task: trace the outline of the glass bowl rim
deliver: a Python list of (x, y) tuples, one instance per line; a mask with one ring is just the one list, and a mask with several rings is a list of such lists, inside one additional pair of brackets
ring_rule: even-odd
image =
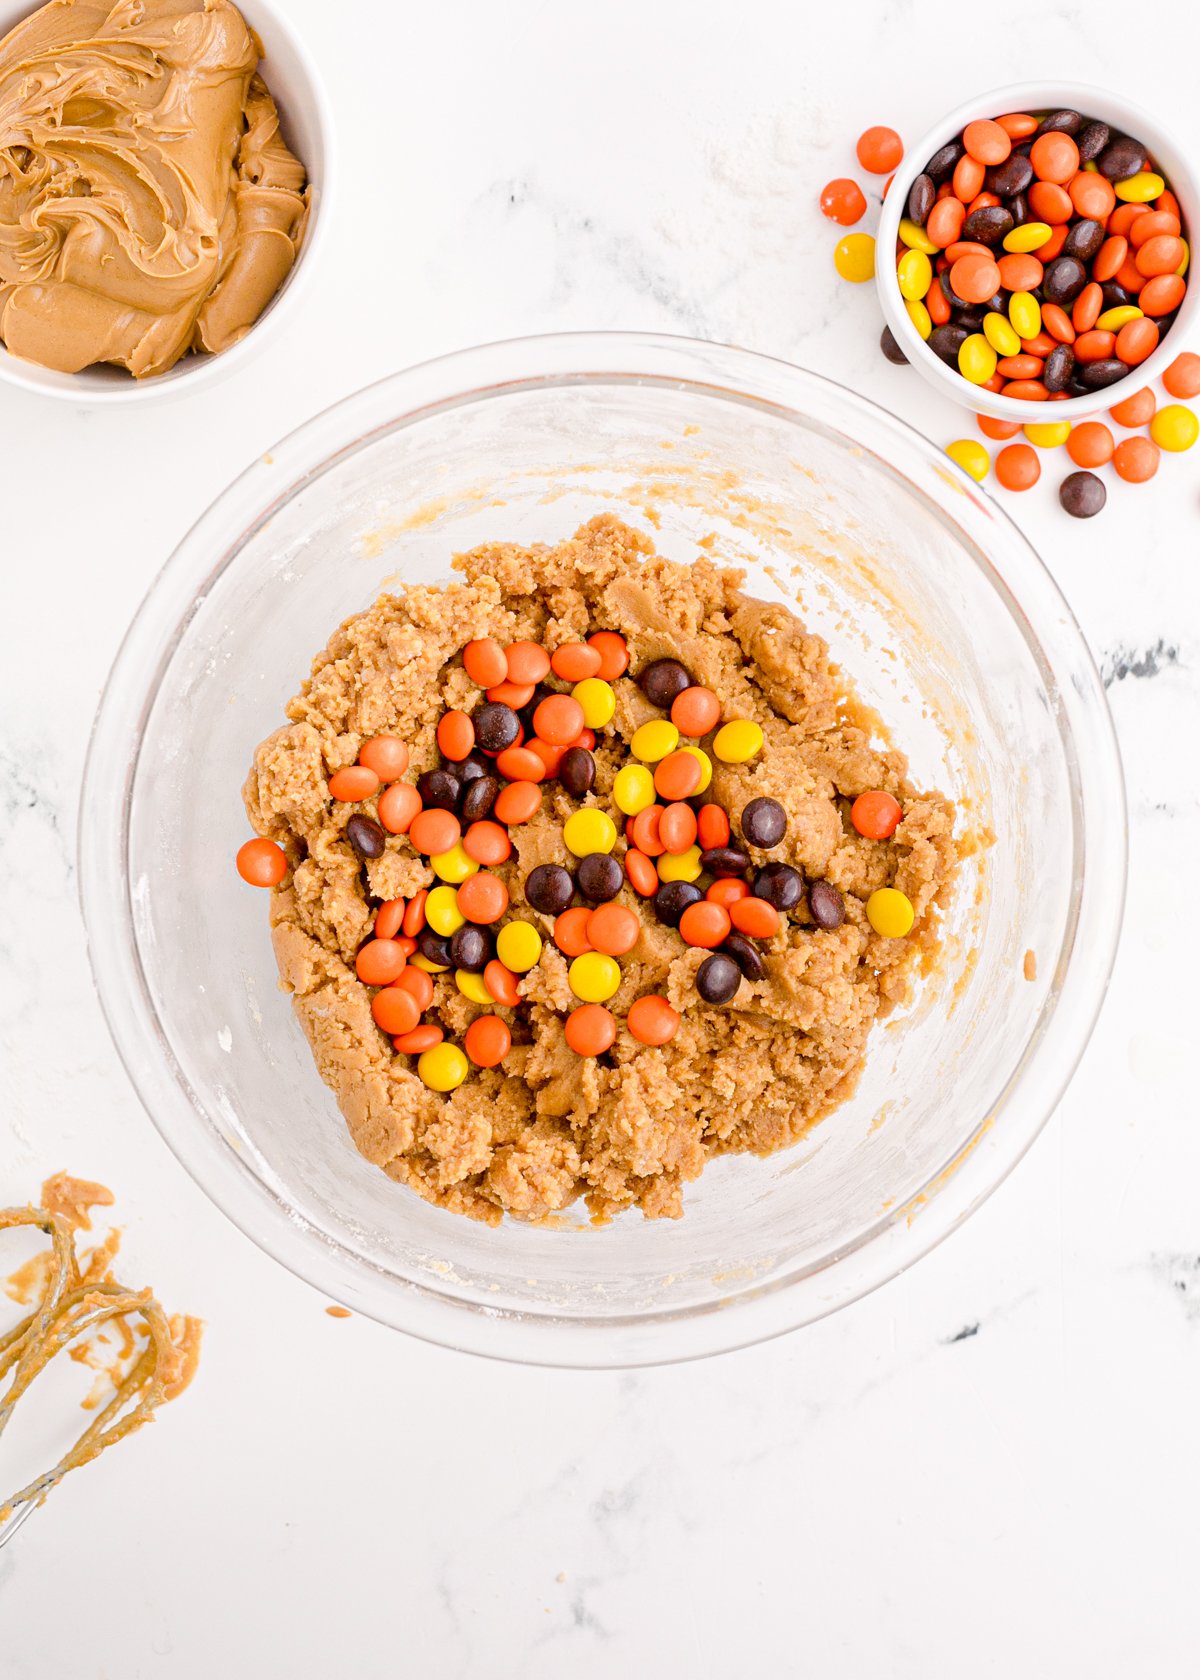
[[(219, 1209), (265, 1252), (324, 1293), (369, 1316), (436, 1345), (519, 1363), (599, 1369), (671, 1363), (744, 1347), (816, 1321), (895, 1277), (949, 1235), (1000, 1185), (1037, 1137), (1064, 1092), (1091, 1034), (1115, 959), (1126, 888), (1127, 822), (1120, 756), (1100, 676), (1071, 610), (1034, 548), (1002, 509), (988, 503), (988, 515), (1006, 527), (1012, 562), (997, 586), (1059, 700), (1058, 733), (1073, 775), (1072, 812), (1077, 834), (1077, 882), (1055, 980), (1016, 1066), (971, 1139), (914, 1194), (838, 1253), (722, 1301), (611, 1319), (495, 1308), (398, 1277), (327, 1236), (288, 1206), (224, 1140), (174, 1061), (142, 971), (136, 935), (128, 852), (132, 796), (144, 731), (166, 670), (197, 606), (256, 530), (302, 487), (381, 436), (453, 407), (531, 388), (626, 382), (704, 389), (808, 420), (802, 399), (830, 406), (916, 452), (945, 477), (946, 458), (915, 429), (843, 385), (782, 360), (706, 341), (650, 333), (588, 332), (541, 335), (474, 346), (394, 372), (339, 400), (300, 425), (230, 482), (185, 534), (154, 579), (116, 654), (97, 709), (84, 770), (78, 829), (79, 891), (96, 989), (113, 1041), (140, 1100), (170, 1150)], [(863, 444), (843, 422), (824, 424), (859, 448)], [(1033, 634), (1034, 620), (1053, 643), (1053, 663)], [(331, 448), (328, 437), (350, 432), (353, 440)], [(1022, 1114), (1009, 1113), (1019, 1092), (1027, 1098)], [(981, 548), (975, 561), (1000, 576)]]

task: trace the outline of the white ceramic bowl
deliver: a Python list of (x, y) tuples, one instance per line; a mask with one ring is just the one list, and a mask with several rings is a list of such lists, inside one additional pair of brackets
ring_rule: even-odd
[(1015, 84), (976, 96), (945, 116), (908, 150), (883, 204), (878, 233), (877, 288), (886, 322), (912, 365), (931, 385), (972, 411), (1015, 422), (1080, 419), (1098, 413), (1155, 379), (1192, 340), (1200, 306), (1200, 288), (1191, 282), (1173, 326), (1153, 354), (1126, 379), (1101, 391), (1053, 404), (1015, 400), (971, 384), (929, 350), (908, 317), (888, 254), (893, 251), (912, 184), (934, 153), (973, 120), (1017, 111), (1078, 110), (1144, 142), (1178, 200), (1183, 213), (1184, 233), (1191, 240), (1200, 224), (1200, 205), (1195, 176), (1177, 142), (1155, 117), (1119, 96), (1085, 84), (1040, 81)]
[[(71, 375), (13, 356), (0, 342), (0, 379), (29, 391), (86, 405), (143, 402), (196, 389), (238, 369), (282, 329), (314, 267), (329, 224), (329, 201), (334, 161), (333, 124), (330, 104), (315, 64), (290, 23), (266, 0), (236, 0), (241, 12), (264, 46), (261, 72), (278, 106), (284, 138), (305, 165), (312, 187), (310, 215), (299, 255), (282, 287), (253, 328), (241, 341), (220, 355), (186, 355), (165, 374), (139, 381), (117, 367), (94, 367)], [(38, 8), (29, 0), (0, 0), (0, 37)]]

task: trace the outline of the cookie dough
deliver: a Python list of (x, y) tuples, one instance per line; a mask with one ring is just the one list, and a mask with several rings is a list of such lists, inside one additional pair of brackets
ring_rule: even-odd
[(262, 47), (234, 5), (218, 0), (50, 0), (0, 40), (0, 337), (13, 355), (71, 374), (97, 363), (119, 364), (140, 379), (167, 371), (187, 350), (224, 351), (249, 331), (285, 280), (299, 249), (307, 213), (305, 170), (281, 139), (275, 102), (256, 71)]
[[(937, 945), (937, 908), (951, 885), (957, 860), (952, 803), (909, 784), (904, 756), (879, 741), (831, 665), (827, 646), (784, 607), (743, 596), (740, 575), (703, 556), (686, 566), (659, 558), (647, 537), (606, 515), (555, 547), (484, 546), (455, 561), (463, 581), (386, 596), (337, 630), (287, 714), (290, 722), (260, 746), (243, 794), (253, 828), (283, 846), (293, 867), (272, 894), (271, 919), (279, 971), (315, 1057), (362, 1155), (433, 1203), (486, 1222), (554, 1215), (581, 1196), (598, 1222), (634, 1206), (650, 1217), (681, 1215), (684, 1188), (717, 1153), (767, 1154), (792, 1144), (855, 1089), (874, 1021), (908, 995), (917, 970)], [(403, 837), (389, 837), (384, 855), (360, 865), (343, 832), (353, 808), (330, 801), (328, 776), (355, 761), (363, 739), (384, 732), (401, 735), (413, 750), (409, 780), (439, 763), (434, 727), (446, 708), (474, 709), (481, 696), (461, 665), (460, 650), (472, 638), (531, 639), (551, 649), (602, 628), (620, 631), (628, 640), (633, 674), (658, 657), (673, 656), (722, 699), (725, 716), (755, 719), (764, 731), (764, 749), (747, 765), (717, 765), (709, 794), (734, 815), (758, 795), (779, 800), (789, 820), (781, 845), (750, 849), (754, 861), (784, 860), (846, 895), (846, 922), (831, 932), (815, 927), (806, 900), (765, 950), (766, 979), (741, 985), (728, 1005), (703, 1004), (693, 982), (705, 951), (689, 947), (625, 886), (621, 893), (643, 924), (610, 1008), (623, 1026), (609, 1054), (581, 1060), (565, 1044), (562, 1021), (573, 1006), (565, 960), (551, 942), (552, 919), (529, 910), (521, 885), (536, 864), (568, 862), (560, 831), (577, 804), (550, 782), (539, 815), (511, 831), (515, 857), (502, 867), (516, 914), (539, 924), (546, 941), (541, 963), (522, 979), (522, 1006), (500, 1012), (512, 1026), (513, 1046), (500, 1069), (476, 1070), (447, 1098), (427, 1089), (371, 1018), (371, 992), (355, 978), (354, 963), (380, 901), (413, 894), (434, 877)], [(610, 810), (612, 781), (637, 726), (658, 715), (630, 675), (617, 681), (614, 725), (597, 741), (595, 802)], [(660, 1049), (637, 1044), (622, 1023), (631, 1002), (649, 992), (665, 995), (684, 1018), (675, 1039)], [(849, 824), (849, 802), (871, 787), (891, 791), (905, 812), (892, 840), (865, 840)], [(917, 925), (905, 940), (873, 933), (863, 907), (874, 889), (899, 887), (914, 905)], [(445, 978), (427, 1015), (457, 1041), (480, 1010)]]

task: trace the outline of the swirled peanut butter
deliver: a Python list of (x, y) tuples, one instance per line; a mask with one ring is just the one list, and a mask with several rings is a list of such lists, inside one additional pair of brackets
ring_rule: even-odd
[(249, 332), (284, 280), (298, 252), (307, 212), (305, 169), (282, 141), (274, 101), (256, 71), (261, 46), (234, 5), (214, 0), (51, 0), (0, 40), (0, 336), (12, 354), (70, 373), (98, 363), (118, 363), (140, 379), (166, 371), (188, 350), (220, 352)]

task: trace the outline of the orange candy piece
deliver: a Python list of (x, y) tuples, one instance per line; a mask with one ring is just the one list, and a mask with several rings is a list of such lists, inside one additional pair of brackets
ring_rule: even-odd
[(485, 967), (483, 973), (484, 985), (497, 1004), (507, 1007), (516, 1007), (520, 1000), (517, 976), (497, 959), (493, 958)]
[(510, 645), (506, 651), (507, 680), (511, 683), (524, 686), (536, 685), (548, 675), (551, 667), (550, 656), (543, 647), (533, 641), (519, 641)]
[(1014, 356), (1002, 358), (997, 362), (997, 371), (1007, 380), (1035, 380), (1042, 370), (1042, 358), (1029, 354), (1019, 354)]
[(478, 925), (490, 925), (500, 920), (509, 905), (509, 894), (505, 883), (495, 874), (482, 870), (460, 883), (457, 892), (457, 906), (462, 915), (469, 921)]
[(629, 835), (635, 848), (650, 858), (661, 856), (666, 849), (660, 833), (661, 806), (655, 805), (646, 808), (636, 814), (627, 825)]
[[(962, 200), (952, 195), (937, 201), (930, 211), (925, 230), (930, 241), (943, 250), (958, 239), (966, 216), (966, 207)], [(941, 291), (940, 287), (934, 287), (931, 291)]]
[(489, 688), (507, 680), (507, 661), (504, 649), (499, 642), (492, 638), (481, 638), (468, 643), (463, 651), (463, 663), (468, 675), (480, 687)]
[(1182, 239), (1175, 235), (1159, 234), (1148, 239), (1137, 249), (1134, 261), (1138, 272), (1147, 278), (1175, 273), (1187, 253)]
[(752, 896), (736, 900), (728, 909), (733, 926), (739, 931), (749, 936), (760, 939), (769, 939), (778, 933), (781, 923), (779, 911), (765, 900)]
[(1068, 134), (1052, 130), (1041, 135), (1033, 142), (1029, 156), (1036, 176), (1042, 181), (1061, 185), (1071, 181), (1080, 168), (1079, 150), (1075, 142)]
[(512, 844), (506, 831), (500, 824), (486, 820), (481, 820), (470, 824), (462, 837), (462, 844), (467, 856), (482, 865), (494, 867), (506, 861), (512, 852)]
[(408, 830), (410, 842), (417, 851), (426, 855), (435, 855), (451, 850), (458, 842), (462, 833), (458, 818), (452, 813), (442, 809), (434, 808), (421, 811), (413, 818)]
[(986, 436), (994, 440), (1004, 440), (1015, 436), (1022, 430), (1019, 422), (1000, 420), (979, 413), (976, 417), (978, 429)]
[(1200, 355), (1193, 352), (1183, 352), (1175, 358), (1162, 375), (1163, 386), (1172, 397), (1184, 399), (1200, 395)]
[(904, 156), (903, 144), (899, 135), (895, 130), (886, 126), (876, 125), (867, 128), (859, 137), (856, 146), (856, 155), (861, 166), (870, 173), (886, 175), (897, 169)]
[(1061, 186), (1048, 182), (1036, 181), (1028, 189), (1027, 197), (1031, 218), (1055, 227), (1068, 224), (1074, 211), (1069, 193)]
[(678, 802), (669, 805), (662, 811), (659, 821), (659, 835), (668, 854), (677, 855), (684, 853), (697, 840), (698, 826), (696, 815), (686, 803)]
[(493, 816), (510, 827), (528, 821), (539, 811), (542, 801), (542, 789), (534, 782), (515, 782), (502, 789), (493, 806)]
[(713, 691), (705, 687), (696, 685), (686, 689), (676, 697), (671, 706), (670, 718), (682, 735), (698, 739), (716, 727), (721, 718), (721, 702)]
[(1094, 281), (1084, 286), (1073, 303), (1071, 313), (1072, 324), (1077, 334), (1086, 332), (1093, 328), (1103, 307), (1103, 297), (1102, 288)]
[(1004, 162), (1010, 155), (1012, 148), (1012, 140), (1009, 134), (999, 123), (986, 119), (978, 119), (968, 123), (963, 131), (962, 140), (967, 153), (984, 165), (991, 167)]
[(1128, 254), (1128, 240), (1122, 236), (1111, 236), (1104, 241), (1092, 262), (1092, 277), (1099, 282), (1107, 282), (1113, 278), (1124, 262)]
[(416, 787), (409, 783), (395, 782), (382, 792), (377, 803), (377, 817), (382, 826), (390, 833), (399, 834), (408, 832), (413, 821), (422, 810), (422, 802)]
[(480, 1016), (469, 1025), (464, 1036), (464, 1047), (468, 1056), (478, 1067), (489, 1068), (497, 1066), (509, 1052), (512, 1042), (511, 1030), (500, 1017), (488, 1014)]
[(1080, 332), (1073, 347), (1077, 362), (1083, 363), (1113, 358), (1117, 335), (1108, 330), (1091, 328)]
[(891, 837), (902, 820), (904, 812), (898, 801), (890, 794), (883, 790), (870, 790), (858, 795), (852, 805), (850, 814), (853, 827), (860, 835), (873, 840), (883, 840)]
[(587, 644), (601, 655), (601, 663), (597, 675), (604, 681), (611, 682), (623, 675), (629, 664), (629, 653), (625, 638), (618, 633), (610, 631), (598, 631), (587, 637)]
[(605, 1053), (612, 1045), (617, 1035), (617, 1022), (610, 1012), (600, 1004), (590, 1003), (578, 1007), (568, 1016), (564, 1025), (564, 1036), (569, 1047), (582, 1057), (595, 1057)]
[(551, 667), (555, 675), (564, 681), (575, 683), (600, 674), (602, 659), (600, 651), (586, 643), (568, 643), (558, 648), (551, 656)]
[(546, 779), (547, 767), (539, 755), (527, 747), (513, 745), (496, 754), (495, 762), (498, 772), (511, 782), (525, 782), (536, 783)]
[(1138, 305), (1147, 317), (1157, 317), (1170, 313), (1180, 305), (1186, 292), (1186, 281), (1182, 276), (1173, 273), (1153, 277), (1147, 282), (1138, 295)]
[(452, 709), (444, 713), (438, 723), (436, 733), (439, 750), (446, 759), (452, 762), (460, 762), (466, 759), (475, 745), (475, 730), (471, 717), (460, 710)]
[(375, 772), (381, 783), (386, 784), (398, 780), (407, 770), (410, 760), (408, 745), (397, 737), (389, 735), (380, 735), (364, 742), (359, 751), (359, 763)]
[(628, 1030), (637, 1041), (647, 1046), (658, 1047), (670, 1041), (675, 1035), (680, 1025), (681, 1017), (665, 998), (655, 995), (647, 995), (635, 1000), (627, 1012), (626, 1023)]
[(368, 986), (390, 986), (399, 976), (407, 964), (407, 952), (395, 939), (377, 937), (365, 944), (356, 955), (356, 974), (358, 979)]
[(1146, 360), (1157, 347), (1160, 335), (1157, 323), (1152, 319), (1144, 317), (1126, 322), (1117, 334), (1115, 341), (1115, 355), (1129, 366), (1135, 366)]
[(966, 302), (979, 304), (986, 302), (999, 290), (1001, 282), (999, 267), (991, 255), (969, 253), (953, 261), (950, 271), (950, 283), (955, 295)]
[(860, 220), (867, 210), (867, 202), (857, 182), (849, 178), (842, 177), (830, 180), (821, 191), (819, 201), (821, 212), (826, 218), (845, 226), (852, 226)]
[(264, 838), (257, 838), (246, 842), (238, 850), (235, 861), (238, 873), (244, 881), (253, 886), (266, 888), (276, 886), (287, 872), (288, 864), (286, 854), (275, 842)]
[(1003, 387), (1003, 393), (1015, 400), (1034, 401), (1047, 401), (1050, 394), (1041, 380), (1026, 378), (1007, 381)]
[(588, 953), (592, 950), (588, 928), (592, 911), (585, 906), (577, 906), (564, 911), (555, 918), (553, 934), (554, 942), (563, 954), (572, 958)]
[(731, 830), (728, 816), (723, 807), (715, 803), (707, 803), (702, 805), (697, 815), (697, 838), (702, 850), (706, 850), (727, 846), (730, 839)]
[(1073, 429), (1066, 442), (1067, 453), (1074, 464), (1082, 468), (1091, 469), (1104, 465), (1111, 460), (1114, 452), (1114, 440), (1110, 429), (1101, 422), (1089, 421), (1077, 426)]
[(593, 950), (615, 957), (625, 955), (634, 949), (640, 936), (641, 925), (636, 914), (626, 906), (610, 902), (591, 911), (586, 926), (586, 935)]
[(1014, 140), (1021, 140), (1035, 133), (1039, 125), (1038, 119), (1030, 114), (1022, 113), (1012, 113), (997, 118), (995, 122)]
[(1142, 483), (1152, 478), (1158, 470), (1160, 455), (1159, 447), (1150, 439), (1140, 436), (1132, 436), (1121, 440), (1116, 446), (1112, 460), (1113, 467), (1119, 477), (1128, 483)]
[(1065, 244), (1069, 230), (1068, 223), (1064, 222), (1052, 228), (1051, 236), (1041, 246), (1037, 247), (1034, 254), (1046, 265), (1060, 254)]
[(1159, 235), (1179, 236), (1181, 232), (1181, 224), (1179, 218), (1170, 212), (1156, 209), (1136, 219), (1130, 228), (1128, 242), (1137, 251), (1152, 238)]
[(697, 792), (703, 774), (701, 764), (692, 754), (680, 749), (668, 755), (657, 764), (654, 773), (654, 784), (656, 792), (664, 799), (670, 801), (685, 800)]
[(413, 999), (421, 1012), (430, 1007), (434, 997), (434, 982), (432, 977), (427, 971), (410, 965), (405, 968), (388, 989), (407, 992)]
[(418, 1055), (440, 1043), (444, 1037), (444, 1030), (434, 1023), (422, 1023), (408, 1032), (393, 1037), (393, 1048), (399, 1052), (411, 1055)]
[(998, 452), (993, 463), (993, 469), (998, 482), (1006, 489), (1020, 491), (1031, 488), (1040, 478), (1041, 468), (1036, 449), (1025, 443), (1013, 443)]
[(1032, 291), (1042, 284), (1044, 269), (1042, 262), (1032, 253), (1013, 252), (998, 256), (997, 263), (1002, 287), (1010, 291)]
[(1156, 412), (1156, 399), (1152, 390), (1146, 386), (1108, 409), (1110, 417), (1123, 427), (1132, 428), (1148, 424)]
[(331, 798), (345, 802), (355, 802), (370, 798), (380, 788), (380, 779), (375, 771), (365, 766), (357, 765), (338, 770), (329, 779), (328, 785)]
[(373, 930), (377, 939), (392, 939), (401, 933), (406, 903), (405, 898), (397, 898), (383, 902), (376, 914), (373, 926)]
[(642, 897), (650, 897), (655, 893), (660, 883), (655, 867), (651, 859), (642, 851), (632, 848), (626, 851), (624, 861), (625, 873), (635, 891)]
[(715, 901), (706, 898), (687, 906), (679, 920), (679, 932), (685, 943), (692, 946), (711, 949), (721, 944), (728, 935), (731, 928), (731, 911)]
[(403, 1035), (412, 1031), (418, 1024), (421, 1012), (416, 1000), (408, 990), (392, 984), (377, 992), (371, 1001), (371, 1012), (376, 1025), (384, 1032), (390, 1035)]
[(528, 751), (534, 754), (544, 766), (545, 778), (552, 778), (558, 775), (562, 759), (568, 749), (567, 745), (552, 745), (535, 736), (523, 744)]
[(749, 896), (750, 888), (746, 881), (735, 877), (726, 877), (714, 881), (705, 892), (705, 898), (722, 906), (728, 911), (736, 901)]
[(1076, 330), (1070, 318), (1061, 306), (1051, 303), (1044, 303), (1041, 308), (1043, 327), (1050, 337), (1063, 344), (1073, 344), (1076, 337)]
[(955, 197), (962, 201), (964, 207), (972, 201), (984, 186), (985, 169), (982, 163), (968, 155), (964, 155), (955, 166), (952, 178), (952, 188)]
[(1080, 170), (1069, 182), (1067, 189), (1074, 208), (1080, 217), (1095, 220), (1103, 224), (1114, 208), (1117, 201), (1112, 183), (1099, 173)]
[(428, 895), (428, 889), (422, 887), (409, 902), (404, 914), (403, 925), (404, 936), (415, 938), (426, 925), (425, 906)]
[(585, 725), (584, 708), (571, 695), (553, 694), (540, 702), (533, 714), (533, 725), (536, 735), (545, 743), (566, 747), (576, 740)]

